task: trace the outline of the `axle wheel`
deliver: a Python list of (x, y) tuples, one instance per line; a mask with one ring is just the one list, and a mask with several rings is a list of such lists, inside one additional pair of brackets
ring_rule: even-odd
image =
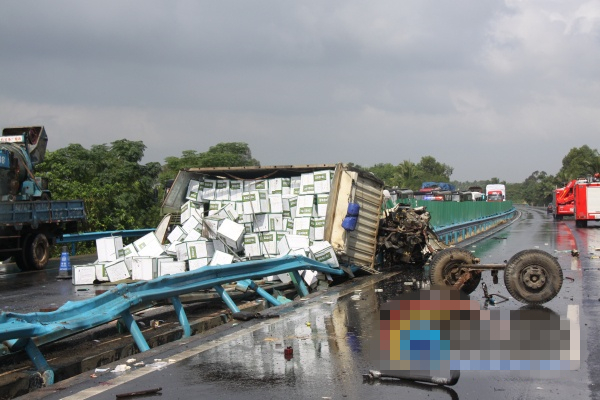
[(40, 270), (44, 269), (50, 257), (50, 244), (45, 234), (41, 233), (33, 234), (25, 241), (24, 253), (27, 263), (31, 270)]
[[(452, 287), (459, 279), (462, 273), (460, 266), (466, 264), (475, 264), (474, 256), (467, 250), (456, 248), (450, 248), (437, 252), (432, 258), (430, 264), (430, 280), (432, 285)], [(463, 285), (461, 289), (463, 292), (468, 294), (474, 291), (477, 287), (481, 279), (481, 275), (480, 271), (472, 271), (471, 276)]]
[(546, 303), (555, 297), (561, 289), (563, 281), (563, 274), (560, 266), (556, 259), (548, 253), (540, 250), (524, 250), (514, 255), (509, 261), (505, 270), (504, 277), (505, 286), (512, 297), (521, 302), (534, 305)]

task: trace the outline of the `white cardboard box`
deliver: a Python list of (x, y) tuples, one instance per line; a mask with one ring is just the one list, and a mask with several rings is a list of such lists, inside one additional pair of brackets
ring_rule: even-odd
[(280, 194), (271, 194), (268, 196), (269, 200), (269, 204), (270, 212), (273, 213), (283, 213), (283, 204), (282, 195)]
[(200, 182), (196, 180), (190, 180), (187, 191), (186, 195), (186, 199), (194, 201), (198, 201), (198, 195), (200, 184)]
[(268, 181), (263, 179), (257, 179), (255, 180), (245, 180), (244, 183), (244, 191), (246, 192), (257, 191), (268, 191)]
[(151, 257), (132, 257), (132, 267), (131, 274), (133, 280), (152, 280), (158, 276), (157, 265), (157, 258)]
[(165, 254), (166, 254), (169, 256), (176, 256), (177, 254), (176, 246), (180, 244), (180, 242), (175, 242), (168, 245), (165, 250)]
[(232, 201), (241, 202), (242, 200), (242, 195), (244, 191), (244, 186), (243, 181), (232, 181), (234, 180), (230, 181), (230, 200)]
[(216, 239), (217, 237), (218, 228), (224, 219), (219, 217), (213, 216), (204, 218), (202, 236), (208, 239)]
[(314, 205), (315, 195), (298, 195), (296, 214), (294, 217), (311, 217), (315, 214), (314, 209)]
[(233, 251), (237, 252), (243, 249), (243, 239), (245, 228), (243, 224), (239, 224), (228, 219), (224, 219), (218, 229), (217, 233), (219, 238), (224, 241), (227, 245), (233, 249)]
[(329, 170), (325, 170), (319, 171), (314, 172), (314, 192), (318, 194), (321, 193), (329, 193), (331, 190), (331, 184), (333, 173), (333, 171)]
[(172, 230), (167, 237), (167, 240), (171, 243), (180, 242), (184, 241), (187, 235), (186, 231), (180, 226), (174, 226)]
[(200, 240), (202, 237), (202, 231), (201, 233), (202, 227), (199, 228), (201, 229), (194, 229), (190, 232), (187, 235), (184, 241), (184, 242), (188, 242)]
[(202, 225), (201, 219), (197, 219), (195, 216), (191, 216), (181, 227), (186, 233), (190, 232), (195, 229), (201, 229)]
[(277, 255), (278, 253), (277, 249), (276, 232), (271, 231), (269, 232), (265, 232), (261, 235), (261, 239), (263, 246), (263, 251), (271, 255)]
[(110, 282), (120, 281), (121, 280), (130, 278), (130, 274), (125, 262), (125, 259), (119, 259), (105, 265), (105, 270)]
[(221, 207), (214, 215), (218, 217), (227, 218), (235, 222), (237, 222), (239, 215), (236, 208), (236, 203), (232, 202), (222, 202)]
[(318, 273), (317, 271), (309, 270), (302, 270), (298, 272), (300, 272), (303, 279), (308, 286), (312, 286), (316, 284), (317, 284), (317, 277)]
[(300, 193), (301, 183), (301, 179), (300, 175), (295, 177), (291, 177), (290, 182), (290, 194), (297, 195), (301, 194)]
[(278, 250), (280, 254), (287, 254), (294, 250), (301, 249), (305, 251), (309, 248), (309, 240), (308, 236), (289, 235), (289, 234), (284, 237), (278, 242)]
[(211, 258), (197, 258), (199, 259), (188, 260), (188, 263), (189, 271), (193, 271), (201, 268), (208, 265), (210, 262)]
[(254, 221), (253, 226), (254, 232), (265, 232), (269, 231), (269, 214), (258, 214), (254, 215)]
[(296, 195), (283, 195), (282, 198), (282, 212), (284, 216), (288, 218), (292, 218), (296, 217), (298, 196)]
[(84, 285), (93, 284), (96, 279), (96, 267), (93, 265), (74, 265), (72, 268), (72, 285)]
[(297, 235), (304, 236), (308, 238), (310, 237), (311, 219), (313, 218), (307, 217), (302, 217), (300, 218), (295, 218), (293, 223), (294, 225), (293, 231), (293, 235)]
[(211, 201), (215, 200), (216, 186), (216, 180), (210, 179), (205, 179), (203, 183), (202, 196), (202, 200), (205, 201)]
[(160, 265), (165, 262), (169, 262), (176, 261), (173, 257), (165, 256), (159, 256), (161, 257), (156, 257), (157, 267), (157, 277), (158, 275), (159, 277), (158, 272), (160, 269)]
[(227, 253), (227, 250), (224, 243), (220, 240), (218, 239), (210, 241), (213, 243), (214, 251), (219, 251)]
[(223, 205), (223, 202), (219, 200), (210, 200), (208, 211), (208, 216), (212, 216), (216, 214)]
[(102, 282), (108, 282), (109, 280), (105, 267), (106, 263), (103, 263), (99, 262), (94, 264), (93, 264), (95, 268), (96, 272), (96, 280)]
[(324, 240), (325, 227), (326, 217), (312, 217), (310, 223), (310, 228), (309, 237), (311, 241), (320, 241)]
[(268, 186), (269, 194), (290, 194), (290, 178), (274, 178), (268, 180)]
[(294, 225), (293, 218), (284, 218), (283, 224), (284, 226), (284, 230), (289, 234), (293, 234), (293, 229)]
[(254, 191), (250, 192), (243, 192), (243, 204), (244, 214), (254, 214), (269, 213), (269, 203), (267, 193), (266, 191)]
[(315, 192), (314, 181), (314, 174), (311, 172), (307, 173), (305, 173), (301, 174), (301, 180), (300, 193), (301, 195), (310, 194), (314, 194)]
[(134, 244), (139, 256), (157, 257), (161, 255), (164, 251), (163, 247), (154, 233), (155, 232), (151, 232), (137, 240), (132, 244)]
[(233, 255), (218, 251), (216, 251), (209, 264), (210, 266), (223, 265), (231, 264), (233, 261)]
[(311, 256), (315, 260), (329, 265), (332, 267), (339, 268), (339, 263), (337, 257), (330, 243), (326, 241), (322, 241), (320, 242), (314, 242), (312, 246), (309, 248)]
[(222, 200), (229, 201), (230, 199), (230, 181), (228, 180), (218, 180), (216, 183), (215, 199), (218, 200)]
[(215, 252), (213, 242), (205, 240), (199, 240), (201, 241), (179, 243), (176, 248), (178, 261), (185, 261), (190, 259), (194, 259), (212, 257)]
[(246, 257), (253, 257), (262, 256), (263, 254), (262, 245), (261, 247), (260, 239), (258, 234), (253, 233), (251, 234), (244, 234), (244, 248)]
[(327, 215), (327, 209), (329, 198), (329, 194), (325, 194), (321, 193), (316, 195), (317, 209), (317, 216), (322, 217), (326, 217)]
[(121, 257), (128, 258), (138, 256), (137, 250), (136, 250), (134, 245), (131, 243), (119, 251), (118, 256), (120, 259)]
[(110, 237), (101, 238), (96, 240), (97, 253), (99, 261), (114, 261), (118, 258), (119, 250), (122, 250), (123, 244), (122, 237), (118, 236), (114, 236)]
[(283, 230), (283, 221), (284, 219), (282, 214), (269, 213), (268, 216), (269, 231), (279, 231)]
[(159, 264), (158, 269), (158, 275), (161, 276), (172, 275), (185, 272), (186, 270), (186, 261), (166, 261)]
[(185, 223), (191, 216), (193, 216), (200, 220), (204, 209), (203, 204), (192, 201), (188, 201), (181, 206), (181, 215), (180, 217), (181, 223)]

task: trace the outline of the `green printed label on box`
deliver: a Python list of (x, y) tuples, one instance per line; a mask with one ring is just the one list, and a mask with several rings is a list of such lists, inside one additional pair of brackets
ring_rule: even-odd
[(315, 259), (320, 262), (324, 262), (332, 258), (332, 254), (329, 252), (327, 252), (319, 255), (315, 255)]

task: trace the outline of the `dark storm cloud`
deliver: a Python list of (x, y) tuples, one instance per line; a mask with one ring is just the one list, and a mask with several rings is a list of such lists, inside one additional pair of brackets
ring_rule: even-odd
[(453, 2), (425, 1), (328, 1), (277, 1), (243, 2), (152, 1), (54, 2), (7, 1), (0, 4), (0, 114), (6, 125), (40, 122), (47, 126), (52, 150), (74, 142), (87, 146), (119, 139), (144, 140), (147, 161), (158, 161), (187, 149), (203, 151), (221, 141), (246, 141), (263, 165), (347, 161), (370, 165), (380, 162), (416, 161), (428, 154), (454, 167), (454, 179), (523, 179), (536, 169), (555, 173), (569, 148), (592, 143), (598, 119), (598, 26), (600, 5), (596, 1), (562, 3), (464, 0)]

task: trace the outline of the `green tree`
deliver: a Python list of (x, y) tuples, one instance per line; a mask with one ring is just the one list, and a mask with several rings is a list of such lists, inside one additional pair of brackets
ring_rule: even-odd
[(562, 161), (562, 167), (558, 174), (559, 178), (568, 181), (582, 177), (586, 177), (600, 171), (600, 154), (597, 149), (591, 149), (588, 145), (584, 145), (578, 148), (572, 148)]
[(179, 170), (187, 168), (222, 167), (255, 166), (260, 166), (260, 162), (252, 157), (251, 151), (248, 144), (239, 142), (226, 142), (210, 147), (208, 151), (201, 153), (194, 150), (184, 150), (181, 157), (167, 157), (162, 171), (160, 175), (160, 181), (163, 185), (169, 179), (173, 179)]
[(523, 183), (523, 189), (522, 194), (524, 199), (527, 204), (535, 206), (542, 206), (552, 201), (552, 191), (554, 187), (555, 178), (544, 171), (534, 171)]
[(445, 164), (438, 162), (434, 157), (430, 156), (424, 156), (416, 166), (417, 170), (419, 171), (418, 174), (423, 181), (446, 182), (450, 182), (450, 177), (453, 171), (453, 168)]
[(139, 164), (146, 147), (141, 141), (131, 141), (123, 139), (113, 142), (109, 145), (94, 145), (88, 150), (75, 143), (53, 152), (47, 152), (44, 162), (37, 166), (38, 173), (49, 179), (49, 188), (54, 199), (84, 199), (89, 230), (96, 231), (134, 229), (157, 226), (159, 215), (159, 207), (157, 201), (156, 186), (161, 167), (159, 163)]

